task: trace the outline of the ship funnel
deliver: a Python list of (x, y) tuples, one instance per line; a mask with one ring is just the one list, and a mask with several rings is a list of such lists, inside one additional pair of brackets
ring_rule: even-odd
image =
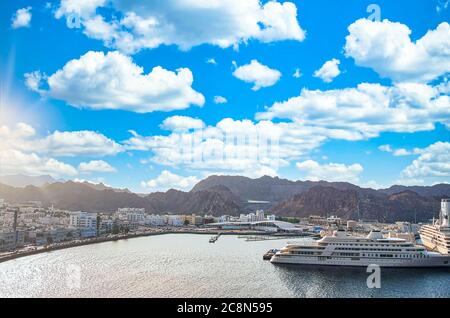
[(441, 204), (441, 211), (440, 216), (441, 226), (445, 227), (449, 227), (450, 226), (449, 224), (450, 206), (450, 199), (442, 199)]

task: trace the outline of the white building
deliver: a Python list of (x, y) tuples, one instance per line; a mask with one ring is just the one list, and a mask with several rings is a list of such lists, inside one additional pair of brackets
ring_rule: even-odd
[(10, 251), (15, 249), (16, 247), (20, 247), (24, 245), (24, 232), (22, 231), (13, 231), (9, 232), (0, 232), (0, 252)]
[(162, 216), (158, 215), (147, 215), (146, 217), (145, 224), (148, 226), (162, 226), (166, 224), (166, 218)]
[(123, 208), (118, 208), (116, 213), (126, 215), (132, 213), (141, 214), (145, 214), (145, 208), (132, 208), (127, 207)]
[(144, 223), (146, 218), (146, 213), (144, 208), (118, 208), (117, 213), (119, 220), (123, 221), (127, 221), (131, 223)]
[(70, 213), (70, 227), (77, 228), (75, 229), (80, 229), (97, 228), (97, 213), (79, 212), (72, 212), (74, 213)]
[(263, 221), (264, 221), (265, 217), (264, 216), (264, 211), (262, 210), (257, 210), (256, 213), (255, 218), (256, 216), (256, 220), (255, 220), (256, 222)]
[(79, 212), (70, 213), (70, 227), (74, 228), (80, 231), (81, 237), (93, 237), (97, 235), (97, 213)]
[(175, 215), (168, 215), (167, 218), (167, 225), (172, 226), (183, 226), (184, 224), (184, 218), (183, 216)]

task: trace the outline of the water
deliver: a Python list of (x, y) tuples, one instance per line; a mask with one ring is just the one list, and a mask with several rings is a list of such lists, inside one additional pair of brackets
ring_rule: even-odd
[(208, 243), (209, 235), (171, 234), (84, 246), (21, 258), (0, 264), (0, 297), (450, 297), (450, 271), (446, 269), (381, 269), (381, 289), (369, 289), (366, 284), (367, 274), (364, 268), (349, 268), (298, 266), (276, 266), (262, 259), (262, 254), (271, 248), (281, 248), (287, 240), (248, 242), (235, 236), (221, 236), (215, 244)]

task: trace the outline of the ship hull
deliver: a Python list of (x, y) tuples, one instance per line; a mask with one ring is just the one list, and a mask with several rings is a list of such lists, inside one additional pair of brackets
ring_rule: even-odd
[(274, 264), (288, 264), (330, 266), (335, 266), (366, 267), (370, 265), (377, 265), (381, 267), (396, 268), (450, 268), (450, 256), (433, 257), (418, 259), (383, 259), (369, 258), (351, 259), (335, 258), (331, 259), (315, 257), (302, 257), (289, 255), (285, 256), (274, 255), (271, 259), (270, 262)]

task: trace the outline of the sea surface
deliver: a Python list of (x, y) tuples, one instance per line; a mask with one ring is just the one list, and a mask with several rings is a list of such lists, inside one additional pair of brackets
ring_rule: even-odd
[(209, 243), (209, 235), (177, 234), (169, 234), (96, 244), (78, 247), (25, 257), (0, 264), (0, 297), (432, 297), (450, 297), (450, 269), (381, 269), (381, 288), (368, 289), (366, 281), (369, 275), (364, 268), (347, 268), (304, 266), (288, 266), (274, 265), (267, 261), (262, 261), (262, 256), (269, 248), (281, 248), (287, 241), (287, 239), (250, 242), (236, 236), (221, 236), (215, 244)]

